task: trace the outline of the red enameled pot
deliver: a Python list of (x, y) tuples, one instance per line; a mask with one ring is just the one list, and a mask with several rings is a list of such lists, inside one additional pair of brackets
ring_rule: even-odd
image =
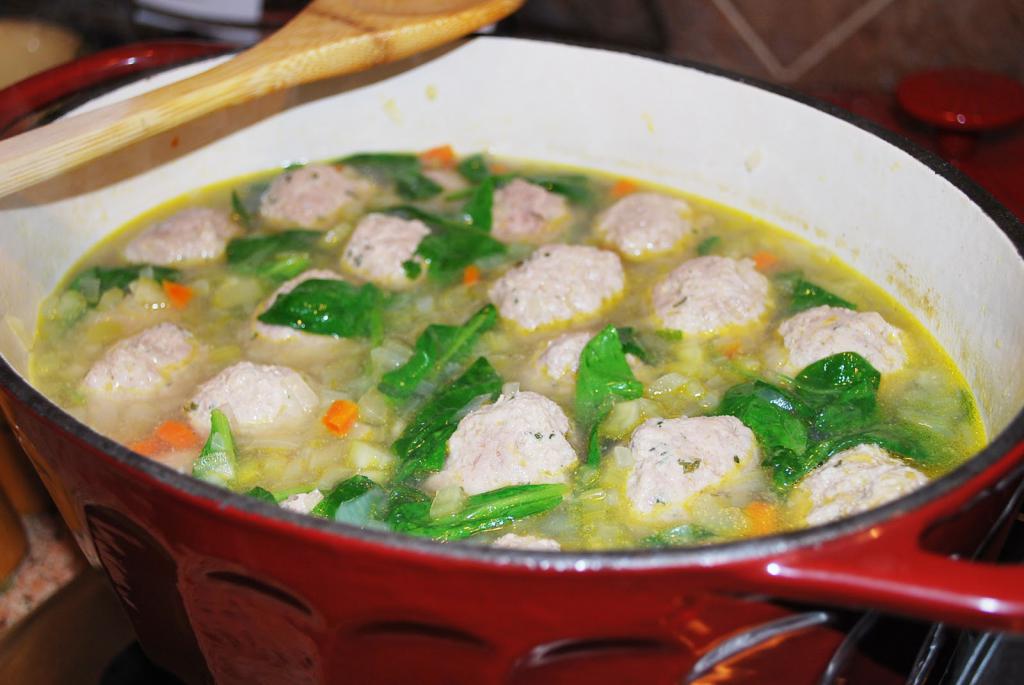
[[(1024, 386), (1017, 347), (1024, 338), (1022, 226), (953, 167), (837, 110), (706, 68), (565, 45), (489, 37), (368, 74), (318, 84), (207, 117), (0, 202), (0, 342), (3, 409), (89, 559), (105, 568), (150, 658), (189, 683), (537, 683), (816, 682), (839, 638), (824, 613), (800, 607), (800, 602), (872, 608), (977, 627), (1024, 631), (1024, 569), (965, 560), (1015, 502), (1021, 480)], [(593, 167), (686, 189), (761, 216), (826, 247), (896, 294), (932, 331), (959, 364), (976, 394), (992, 439), (988, 447), (957, 470), (904, 499), (867, 513), (811, 530), (695, 549), (589, 553), (541, 553), (438, 544), (301, 516), (204, 484), (135, 454), (73, 420), (26, 382), (26, 351), (39, 302), (87, 247), (132, 216), (194, 187), (293, 161), (328, 158), (365, 149), (422, 149), (449, 142), (460, 152), (482, 151)], [(209, 66), (205, 60), (107, 95), (117, 98)], [(10, 91), (0, 94), (0, 112), (10, 106)], [(53, 75), (27, 84), (46, 87)]]

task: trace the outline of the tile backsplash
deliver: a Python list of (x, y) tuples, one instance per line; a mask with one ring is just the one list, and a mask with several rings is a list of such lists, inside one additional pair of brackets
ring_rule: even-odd
[(513, 23), (515, 33), (562, 36), (641, 49), (716, 65), (737, 72), (804, 89), (891, 89), (903, 75), (917, 70), (945, 66), (969, 66), (997, 71), (1024, 80), (1024, 0), (638, 0), (530, 0)]

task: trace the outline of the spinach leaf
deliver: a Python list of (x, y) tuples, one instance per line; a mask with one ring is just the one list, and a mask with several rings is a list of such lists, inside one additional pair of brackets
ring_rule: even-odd
[(659, 329), (654, 332), (658, 337), (667, 342), (675, 342), (683, 340), (684, 336), (683, 331), (676, 329)]
[(732, 387), (725, 393), (716, 413), (735, 416), (755, 434), (762, 451), (762, 464), (770, 473), (776, 487), (781, 489), (789, 487), (799, 479), (801, 459), (809, 445), (809, 433), (807, 422), (814, 411), (792, 393), (759, 380)]
[(797, 483), (819, 464), (814, 464), (805, 453), (797, 453), (791, 450), (765, 450), (762, 459), (762, 465), (768, 472), (774, 487), (778, 492), (785, 492)]
[(812, 363), (803, 369), (796, 377), (794, 383), (797, 390), (804, 395), (822, 401), (829, 401), (861, 397), (875, 394), (880, 384), (881, 375), (864, 357), (854, 352), (841, 352)]
[(147, 277), (159, 282), (168, 281), (177, 281), (180, 276), (180, 272), (173, 268), (142, 264), (119, 267), (94, 266), (79, 273), (68, 285), (68, 290), (74, 290), (82, 294), (90, 306), (95, 306), (106, 291), (116, 288), (126, 291), (131, 283), (140, 278)]
[(419, 277), (422, 272), (422, 266), (420, 262), (411, 259), (409, 260), (403, 261), (401, 265), (406, 276), (410, 280), (414, 280)]
[(497, 311), (493, 304), (487, 304), (461, 326), (454, 326), (434, 324), (428, 326), (417, 338), (412, 356), (401, 366), (384, 374), (378, 386), (381, 392), (395, 399), (404, 400), (416, 393), (417, 389), (441, 376), (449, 365), (467, 356), (482, 334), (497, 323)]
[(273, 504), (277, 505), (277, 498), (269, 491), (259, 486), (255, 486), (245, 493), (247, 496)]
[(448, 440), (454, 432), (465, 410), (475, 399), (484, 396), (492, 400), (499, 394), (503, 381), (486, 359), (481, 356), (458, 378), (446, 387), (434, 393), (413, 418), (392, 446), (393, 450), (402, 460), (395, 478), (402, 480), (421, 477), (440, 470), (445, 463)]
[(375, 341), (382, 337), (382, 310), (386, 296), (375, 286), (369, 283), (359, 287), (344, 281), (325, 279), (311, 279), (301, 283), (290, 292), (278, 296), (272, 305), (257, 318), (264, 323), (287, 326), (310, 333), (348, 338), (365, 337)]
[(404, 205), (383, 210), (387, 213), (409, 219), (417, 219), (427, 224), (432, 230), (431, 234), (423, 238), (417, 248), (416, 253), (428, 262), (428, 273), (437, 280), (451, 279), (461, 274), (464, 268), (478, 260), (489, 256), (505, 254), (507, 250), (506, 246), (481, 229), (431, 213), (413, 206)]
[(589, 179), (585, 176), (577, 174), (545, 174), (543, 175), (525, 175), (521, 176), (524, 180), (543, 187), (549, 191), (562, 195), (575, 204), (589, 204), (593, 198), (593, 193), (590, 186)]
[(285, 252), (275, 255), (260, 275), (272, 282), (279, 283), (294, 278), (308, 269), (312, 260), (308, 253), (299, 253)]
[(422, 516), (420, 505), (426, 504), (426, 510), (428, 517), (431, 504), (431, 498), (420, 490), (414, 487), (403, 484), (393, 484), (388, 491), (381, 517), (390, 527), (394, 528), (398, 525), (403, 525)]
[(567, 486), (563, 484), (530, 484), (510, 486), (468, 497), (462, 509), (451, 514), (434, 519), (430, 517), (430, 501), (413, 501), (404, 503), (392, 508), (389, 517), (389, 523), (394, 530), (417, 536), (426, 537), (441, 541), (461, 540), (474, 534), (503, 527), (518, 520), (549, 511), (559, 505), (567, 491)]
[(478, 185), (464, 206), (463, 211), (465, 223), (469, 224), (482, 231), (490, 233), (492, 226), (492, 214), (494, 190), (494, 182), (492, 178), (487, 178)]
[(719, 236), (710, 236), (699, 243), (697, 247), (697, 252), (699, 256), (706, 256), (712, 253), (717, 247), (721, 240)]
[(815, 466), (819, 465), (838, 452), (863, 444), (874, 444), (884, 449), (926, 465), (934, 460), (934, 450), (928, 450), (923, 446), (931, 440), (927, 430), (896, 422), (889, 422), (872, 425), (859, 431), (839, 435), (819, 442), (808, 453), (807, 460)]
[(808, 415), (803, 403), (782, 390), (762, 381), (755, 381), (732, 387), (725, 393), (716, 413), (735, 416), (754, 433), (767, 457), (779, 452), (803, 453), (808, 445), (808, 429), (801, 417)]
[(857, 309), (855, 305), (824, 289), (802, 278), (798, 278), (793, 285), (792, 298), (789, 309), (790, 314), (819, 306), (825, 305), (850, 309)]
[(385, 491), (379, 487), (375, 487), (352, 499), (341, 503), (335, 512), (333, 517), (335, 521), (366, 528), (388, 528), (381, 519), (381, 512), (386, 505), (387, 497)]
[(463, 159), (457, 166), (458, 172), (467, 180), (475, 184), (480, 183), (490, 176), (490, 171), (485, 158), (482, 154), (476, 154)]
[(439, 194), (443, 191), (443, 187), (433, 180), (421, 173), (416, 173), (395, 177), (396, 189), (400, 197), (411, 200), (421, 200), (430, 198)]
[(795, 389), (805, 401), (817, 409), (813, 422), (814, 430), (821, 436), (831, 435), (837, 432), (853, 430), (874, 420), (877, 406), (876, 397), (880, 381), (880, 373), (865, 359), (857, 353), (843, 352), (812, 363), (800, 372), (794, 381)]
[(588, 435), (588, 448), (587, 465), (596, 466), (600, 460), (600, 446), (597, 433), (598, 426), (611, 410), (613, 405), (618, 399), (629, 400), (639, 398), (643, 392), (643, 386), (634, 376), (627, 362), (618, 331), (610, 324), (591, 339), (581, 352), (577, 374), (575, 403), (576, 419), (583, 433)]
[(231, 194), (231, 198), (232, 210), (237, 217), (240, 224), (247, 229), (251, 229), (254, 224), (253, 218), (243, 202), (237, 191), (233, 190)]
[(671, 343), (682, 339), (682, 332), (671, 330), (637, 330), (632, 327), (617, 327), (617, 331), (625, 353), (632, 355), (646, 364), (658, 364), (671, 354)]
[(408, 153), (396, 153), (380, 152), (378, 153), (357, 153), (335, 160), (335, 163), (351, 166), (364, 173), (390, 180), (402, 175), (419, 172), (422, 166), (418, 156)]
[(231, 269), (240, 273), (265, 277), (273, 281), (283, 281), (298, 275), (308, 267), (310, 262), (310, 251), (316, 246), (322, 234), (316, 231), (295, 229), (267, 235), (242, 237), (231, 240), (226, 247), (226, 260)]
[(459, 229), (448, 229), (428, 235), (421, 240), (416, 252), (428, 262), (428, 274), (437, 280), (448, 280), (459, 276), (466, 267), (485, 257), (505, 254), (506, 246), (483, 231), (470, 227), (464, 227)]
[(442, 192), (443, 188), (438, 184), (422, 173), (421, 160), (415, 155), (403, 153), (361, 153), (342, 158), (339, 162), (353, 167), (366, 174), (380, 179), (394, 182), (399, 196), (409, 200), (421, 200), (430, 198)]
[(641, 541), (641, 546), (661, 548), (669, 547), (688, 546), (714, 538), (714, 533), (699, 525), (686, 523), (676, 526), (645, 537)]
[(804, 420), (810, 419), (814, 414), (814, 410), (801, 399), (792, 392), (761, 380), (749, 382), (734, 386), (725, 392), (720, 403), (718, 414), (722, 415), (726, 414), (735, 416), (733, 409), (739, 410), (753, 398), (761, 402), (772, 406), (788, 414)]
[(228, 419), (219, 409), (213, 409), (211, 413), (211, 432), (200, 453), (192, 467), (192, 475), (197, 478), (226, 488), (235, 477), (237, 464), (237, 454)]
[(374, 481), (362, 475), (356, 475), (338, 484), (327, 493), (321, 501), (314, 506), (310, 513), (315, 516), (330, 519), (334, 518), (340, 506), (344, 503), (355, 499), (378, 487)]
[(819, 306), (826, 305), (851, 309), (856, 309), (856, 305), (847, 301), (811, 282), (804, 279), (802, 272), (794, 271), (780, 274), (773, 279), (778, 290), (790, 298), (788, 312), (792, 314)]
[(651, 363), (651, 355), (640, 339), (636, 331), (633, 327), (617, 327), (617, 332), (625, 354), (631, 354), (645, 363)]

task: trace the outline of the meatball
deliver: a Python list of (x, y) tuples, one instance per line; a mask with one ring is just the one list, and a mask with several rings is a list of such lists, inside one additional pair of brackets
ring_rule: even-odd
[(107, 350), (88, 372), (83, 381), (84, 390), (89, 394), (140, 395), (152, 395), (171, 389), (175, 376), (195, 356), (197, 344), (191, 333), (173, 324), (163, 323), (120, 341)]
[(309, 492), (294, 494), (287, 497), (279, 503), (279, 506), (284, 509), (304, 514), (309, 514), (324, 498), (323, 494), (319, 489), (315, 489)]
[(655, 193), (644, 192), (631, 194), (621, 199), (601, 214), (597, 220), (595, 232), (600, 240), (627, 258), (638, 260), (659, 255), (672, 249), (693, 232), (692, 211), (687, 203), (682, 200)]
[(556, 237), (569, 215), (569, 209), (565, 198), (540, 186), (521, 179), (516, 179), (495, 191), (492, 214), (493, 222), (492, 233), (497, 239), (508, 242), (518, 242), (542, 244)]
[(876, 445), (863, 444), (835, 454), (823, 465), (804, 478), (798, 486), (798, 490), (807, 495), (811, 501), (811, 510), (806, 519), (808, 525), (819, 525), (876, 507), (916, 490), (928, 481), (926, 476)]
[[(285, 325), (265, 324), (254, 317), (253, 326), (254, 335), (260, 339), (281, 342), (285, 341), (322, 339), (324, 336), (304, 332)], [(270, 307), (280, 295), (287, 294), (300, 284), (308, 280), (318, 279), (327, 280), (343, 280), (341, 276), (333, 271), (321, 269), (311, 269), (287, 281), (277, 288), (256, 310), (256, 317)]]
[(513, 533), (506, 533), (491, 543), (491, 547), (511, 549), (547, 551), (560, 551), (561, 547), (559, 543), (553, 539), (540, 537), (531, 535), (520, 535)]
[(200, 386), (185, 410), (193, 427), (200, 435), (207, 435), (210, 430), (210, 412), (218, 407), (227, 417), (233, 430), (239, 434), (258, 435), (276, 432), (297, 426), (307, 419), (319, 403), (316, 393), (308, 386), (299, 373), (287, 367), (255, 364), (243, 361), (227, 368)]
[(506, 273), (489, 288), (489, 296), (503, 317), (511, 320), (527, 331), (592, 315), (624, 291), (625, 283), (624, 271), (617, 254), (593, 247), (560, 245), (541, 246), (524, 262)]
[(224, 253), (227, 242), (233, 237), (241, 233), (242, 229), (230, 219), (227, 213), (209, 208), (191, 208), (179, 212), (145, 231), (133, 239), (124, 249), (123, 254), (130, 262), (155, 264), (162, 266), (195, 264), (219, 259)]
[(769, 280), (755, 270), (753, 261), (746, 259), (738, 260), (716, 256), (705, 256), (683, 262), (653, 289), (653, 304), (657, 316), (665, 327), (693, 334), (710, 334), (731, 326), (746, 324), (757, 320), (767, 309)]
[(402, 263), (412, 260), (423, 266), (423, 260), (414, 254), (420, 242), (431, 230), (421, 221), (404, 219), (384, 214), (369, 214), (360, 220), (348, 242), (342, 257), (342, 265), (348, 271), (375, 284), (393, 289), (408, 288), (417, 283), (425, 274), (423, 268), (418, 278), (409, 278)]
[(539, 359), (539, 366), (546, 375), (553, 380), (559, 380), (567, 375), (573, 375), (578, 371), (579, 358), (584, 348), (595, 334), (589, 331), (566, 333), (550, 341)]
[(861, 312), (825, 305), (806, 310), (783, 322), (779, 328), (788, 356), (787, 368), (792, 371), (798, 371), (814, 362), (841, 352), (854, 352), (862, 356), (881, 372), (898, 371), (907, 362), (899, 329), (886, 322), (882, 316), (875, 312)]
[(359, 206), (373, 190), (374, 184), (351, 169), (339, 169), (331, 165), (311, 164), (284, 173), (277, 177), (263, 194), (260, 201), (260, 214), (268, 222), (281, 226), (298, 226), (310, 228), (327, 228), (345, 210)]
[(634, 431), (630, 444), (634, 465), (627, 479), (626, 493), (634, 509), (643, 514), (678, 515), (691, 497), (720, 483), (729, 476), (760, 463), (759, 451), (754, 434), (740, 420), (730, 416), (646, 420)]
[(426, 486), (434, 491), (455, 484), (471, 495), (507, 486), (534, 483), (561, 483), (567, 480), (568, 472), (577, 464), (577, 456), (565, 436), (569, 428), (569, 420), (560, 407), (548, 398), (533, 392), (524, 391), (508, 395), (503, 394), (494, 403), (471, 412), (462, 419), (448, 442), (448, 455), (444, 469), (427, 479)]

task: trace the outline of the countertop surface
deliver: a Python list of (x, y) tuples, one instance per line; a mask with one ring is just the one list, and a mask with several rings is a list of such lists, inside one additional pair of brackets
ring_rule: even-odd
[(73, 579), (87, 566), (70, 534), (57, 514), (47, 512), (25, 515), (22, 519), (29, 543), (29, 551), (17, 569), (0, 590), (0, 638), (12, 626)]

